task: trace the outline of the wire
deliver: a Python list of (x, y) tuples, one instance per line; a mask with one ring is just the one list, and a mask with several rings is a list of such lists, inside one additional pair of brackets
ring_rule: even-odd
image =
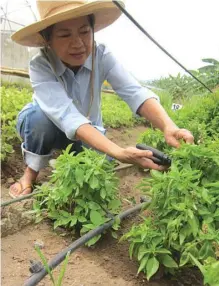
[(8, 20), (7, 15), (2, 6), (1, 5), (1, 9), (4, 14), (4, 15), (7, 20), (5, 20), (4, 25), (4, 29), (5, 31), (6, 21), (8, 21), (9, 28), (12, 29), (9, 21)]
[(2, 17), (0, 18), (11, 23), (13, 23), (19, 25), (23, 27), (25, 27), (25, 25), (19, 23), (11, 20), (7, 18)]
[(130, 19), (144, 34), (157, 46), (167, 55), (182, 68), (196, 80), (206, 88), (209, 92), (213, 93), (210, 88), (209, 88), (201, 81), (195, 76), (184, 66), (176, 59), (165, 49), (144, 29), (131, 15), (125, 8), (121, 6), (121, 4), (117, 1), (113, 0), (112, 2)]

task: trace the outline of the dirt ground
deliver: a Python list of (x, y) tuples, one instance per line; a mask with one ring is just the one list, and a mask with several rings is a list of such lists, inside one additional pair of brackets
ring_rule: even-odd
[[(130, 260), (128, 250), (129, 246), (127, 242), (119, 242), (107, 233), (97, 245), (91, 248), (82, 247), (70, 256), (63, 284), (67, 286), (90, 286), (94, 285), (101, 286), (115, 285), (122, 286), (138, 286), (142, 285), (155, 286), (187, 286), (185, 285), (199, 286), (203, 285), (201, 281), (200, 275), (195, 275), (193, 271), (187, 271), (181, 274), (176, 278), (166, 277), (147, 282), (141, 273), (137, 278), (138, 263), (134, 260)], [(43, 242), (44, 246), (42, 251), (48, 260), (52, 258), (71, 243), (76, 238), (68, 236), (63, 236), (63, 232), (59, 229), (54, 231), (49, 221), (38, 224), (32, 224), (11, 235), (2, 238), (1, 253), (2, 272), (1, 275), (1, 285), (10, 286), (18, 286), (23, 284), (30, 274), (29, 270), (29, 259), (35, 259), (40, 260), (34, 249), (34, 242), (38, 241)], [(21, 155), (17, 151), (6, 165), (2, 165), (2, 192), (1, 196), (4, 201), (10, 198), (7, 193), (9, 185), (19, 178), (24, 167), (22, 161)], [(139, 202), (140, 193), (136, 186), (147, 173), (139, 172), (136, 168), (131, 171), (123, 175), (120, 180), (120, 194), (122, 198), (129, 199), (133, 197)], [(143, 125), (132, 129), (108, 130), (108, 137), (121, 146), (133, 146), (140, 133), (146, 129)], [(138, 216), (124, 221), (118, 235), (120, 236), (125, 233), (133, 222), (138, 220)], [(46, 181), (51, 170), (48, 166), (39, 177), (39, 181)], [(52, 285), (52, 284), (47, 276), (39, 285), (43, 286)], [(59, 266), (54, 272), (54, 276), (57, 277), (61, 268)], [(124, 207), (127, 208), (129, 203), (124, 200)]]

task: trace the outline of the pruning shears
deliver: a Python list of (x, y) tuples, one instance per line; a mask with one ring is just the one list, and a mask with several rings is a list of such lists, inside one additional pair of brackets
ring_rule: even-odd
[(137, 143), (136, 148), (143, 150), (147, 150), (152, 152), (153, 153), (153, 157), (150, 158), (153, 162), (159, 165), (168, 166), (172, 165), (171, 164), (171, 160), (167, 155), (160, 151), (150, 146), (148, 146), (144, 144), (138, 144)]

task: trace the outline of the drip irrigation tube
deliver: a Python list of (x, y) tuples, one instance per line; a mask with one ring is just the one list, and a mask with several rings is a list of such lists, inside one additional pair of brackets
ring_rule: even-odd
[(137, 26), (141, 31), (144, 34), (158, 47), (168, 56), (183, 69), (189, 74), (197, 81), (203, 86), (210, 92), (213, 93), (211, 89), (207, 87), (204, 83), (195, 76), (184, 66), (175, 58), (165, 49), (144, 29), (131, 15), (118, 1), (113, 0), (113, 3), (127, 16), (129, 20)]
[(7, 206), (14, 203), (19, 202), (24, 200), (29, 199), (38, 194), (42, 192), (40, 191), (35, 191), (29, 194), (25, 195), (24, 196), (13, 199), (3, 202), (2, 202), (0, 206), (2, 207)]
[[(69, 246), (56, 255), (48, 264), (51, 270), (52, 269), (53, 269), (61, 263), (65, 258), (68, 253), (72, 253), (78, 248), (82, 246), (91, 239), (95, 236), (100, 234), (102, 233), (113, 225), (114, 221), (118, 218), (121, 220), (134, 213), (141, 210), (142, 208), (150, 203), (150, 201), (146, 201), (148, 202), (141, 203), (132, 208), (129, 209), (121, 213), (117, 216), (108, 222), (100, 226), (95, 229), (90, 231), (75, 241)], [(36, 285), (48, 274), (45, 268), (43, 268), (40, 272), (33, 274), (24, 284), (24, 286), (32, 286)]]

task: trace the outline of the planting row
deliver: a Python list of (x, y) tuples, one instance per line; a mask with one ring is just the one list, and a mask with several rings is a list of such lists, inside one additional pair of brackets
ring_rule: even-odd
[[(142, 213), (142, 223), (132, 226), (131, 230), (121, 238), (130, 241), (130, 255), (139, 261), (139, 267), (138, 272), (144, 272), (148, 280), (156, 273), (161, 266), (168, 272), (173, 274), (181, 268), (198, 266), (204, 277), (204, 283), (213, 286), (219, 285), (218, 275), (219, 267), (219, 210), (219, 139), (217, 135), (219, 130), (219, 93), (207, 96), (191, 99), (187, 107), (186, 106), (172, 115), (177, 123), (193, 131), (195, 136), (195, 145), (187, 145), (182, 142), (180, 149), (174, 149), (166, 145), (160, 132), (152, 129), (147, 130), (138, 141), (155, 147), (167, 153), (172, 158), (172, 166), (165, 172), (151, 171), (151, 179), (145, 178), (137, 187), (151, 199), (150, 205)], [(104, 156), (88, 149), (74, 158), (70, 145), (56, 161), (54, 170), (50, 181), (37, 189), (42, 191), (34, 205), (37, 221), (46, 217), (52, 219), (54, 223), (54, 228), (61, 226), (71, 231), (77, 231), (81, 235), (110, 220), (110, 216), (118, 213), (121, 207), (121, 202), (118, 196), (118, 181), (113, 173), (113, 164), (106, 161)], [(113, 236), (116, 237), (116, 231), (119, 227), (119, 221), (114, 224), (112, 231)], [(100, 239), (100, 235), (89, 241), (87, 245), (92, 245)]]

